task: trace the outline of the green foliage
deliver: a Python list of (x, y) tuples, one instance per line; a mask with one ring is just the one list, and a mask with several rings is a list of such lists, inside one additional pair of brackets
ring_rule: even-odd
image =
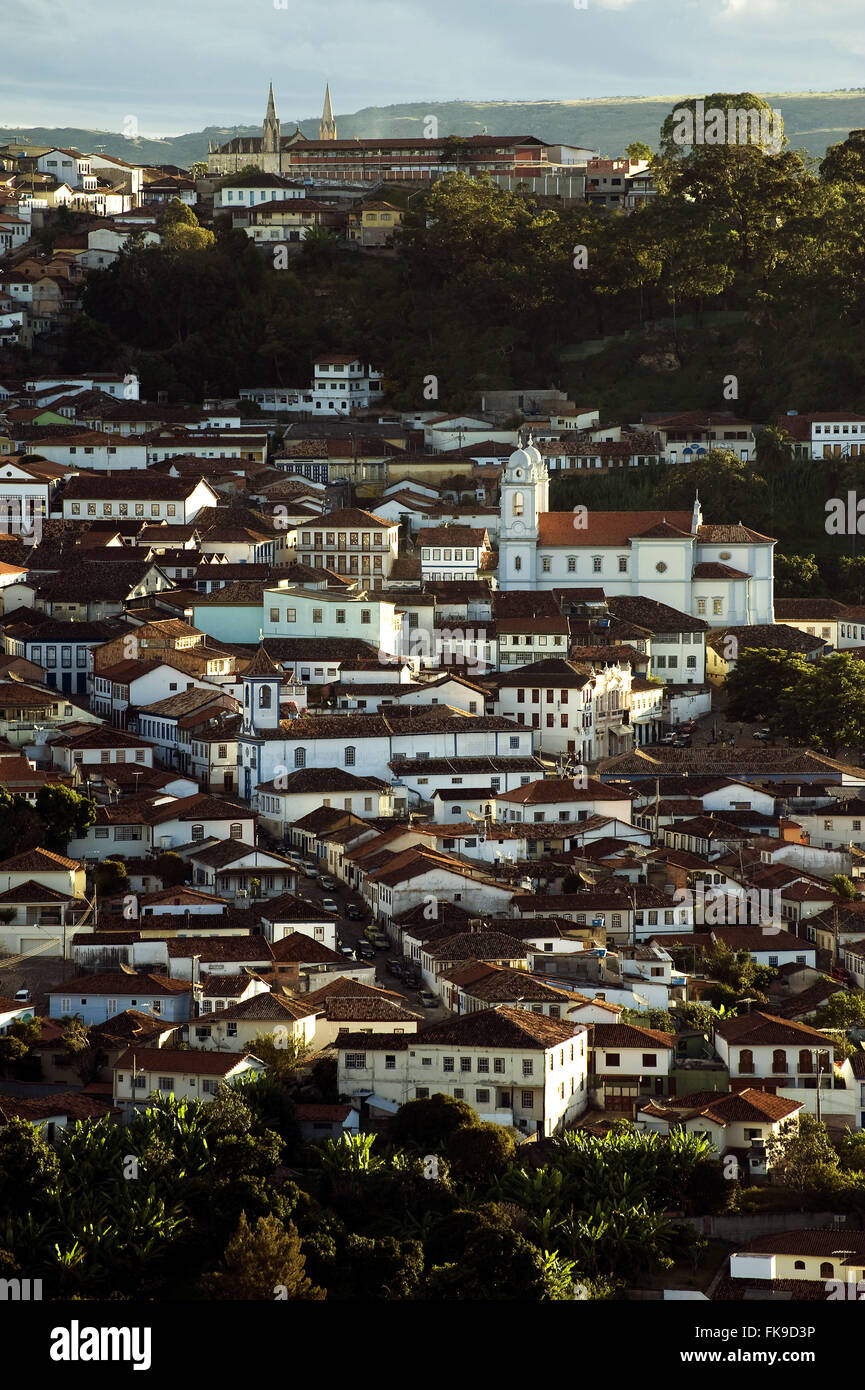
[(96, 806), (93, 801), (65, 785), (55, 784), (46, 784), (40, 790), (36, 798), (35, 808), (45, 828), (45, 848), (60, 853), (65, 853), (68, 841), (71, 837), (81, 837), (96, 818)]
[(93, 873), (93, 881), (96, 892), (101, 896), (112, 896), (122, 893), (128, 885), (128, 872), (125, 862), (115, 859), (107, 859), (94, 866)]
[(326, 1292), (314, 1285), (305, 1275), (305, 1262), (297, 1229), (291, 1222), (285, 1228), (272, 1216), (259, 1217), (252, 1229), (248, 1224), (246, 1214), (242, 1213), (236, 1230), (226, 1248), (222, 1269), (202, 1280), (203, 1290), (207, 1297), (228, 1300), (323, 1300)]
[[(38, 1130), (25, 1120), (15, 1118), (8, 1121), (0, 1131), (0, 1212), (5, 1213), (26, 1209), (31, 1200), (36, 1203), (43, 1189), (55, 1179), (59, 1169), (57, 1155)], [(0, 1245), (8, 1243), (0, 1240)]]
[(459, 1262), (433, 1266), (428, 1275), (421, 1295), (424, 1299), (493, 1301), (512, 1300), (535, 1302), (561, 1298), (562, 1294), (555, 1268), (550, 1268), (542, 1253), (527, 1240), (512, 1230), (500, 1230), (485, 1225), (469, 1237)]
[(429, 1098), (412, 1100), (403, 1105), (392, 1118), (389, 1125), (389, 1137), (395, 1145), (419, 1147), (425, 1152), (438, 1151), (446, 1148), (455, 1131), (464, 1126), (474, 1126), (480, 1124), (477, 1114), (467, 1103), (442, 1094), (437, 1094)]
[(164, 887), (172, 887), (177, 886), (185, 882), (190, 875), (190, 868), (186, 861), (177, 853), (169, 850), (159, 853), (152, 862), (153, 871), (163, 880)]
[(717, 1008), (722, 1005), (730, 1006), (749, 997), (763, 1002), (766, 998), (765, 991), (777, 972), (772, 968), (757, 964), (747, 950), (735, 951), (723, 941), (718, 941), (704, 959), (705, 972), (718, 985), (706, 992), (710, 1002)]
[(659, 1008), (651, 1008), (646, 1010), (632, 1009), (623, 1009), (619, 1021), (640, 1027), (655, 1029), (672, 1033), (676, 1033), (676, 1022), (674, 1016), (667, 1010)]
[(844, 1029), (852, 1027), (865, 1027), (865, 995), (858, 991), (840, 991), (832, 995), (817, 1012), (815, 1018), (815, 1026), (821, 1029)]
[(305, 1056), (308, 1050), (307, 1046), (296, 1038), (289, 1030), (290, 1021), (284, 1025), (276, 1025), (273, 1031), (257, 1033), (248, 1046), (247, 1051), (253, 1056), (258, 1058), (267, 1065), (269, 1073), (284, 1082), (294, 1079), (298, 1066)]
[(840, 898), (846, 901), (854, 901), (858, 896), (858, 892), (856, 886), (850, 878), (846, 875), (838, 873), (832, 876), (830, 880), (830, 887), (835, 894)]
[[(783, 554), (776, 551), (774, 557), (775, 597), (808, 597), (820, 593), (823, 586), (818, 566), (814, 554)], [(847, 562), (843, 559), (842, 566)]]
[(795, 1191), (806, 1191), (815, 1180), (816, 1169), (822, 1174), (839, 1167), (839, 1156), (832, 1144), (825, 1124), (806, 1112), (801, 1112), (796, 1123), (787, 1123), (777, 1136), (771, 1136), (767, 1142), (767, 1153), (773, 1180)]
[(452, 1165), (452, 1174), (455, 1179), (470, 1181), (488, 1179), (504, 1171), (514, 1156), (516, 1146), (512, 1133), (494, 1122), (460, 1126), (452, 1133), (446, 1148)]
[(779, 713), (782, 700), (787, 694), (796, 690), (804, 679), (808, 663), (799, 655), (782, 649), (752, 648), (743, 647), (737, 654), (735, 667), (728, 674), (725, 681), (729, 719), (747, 722), (755, 720), (769, 720), (773, 728), (779, 728), (781, 722)]
[(42, 1020), (37, 1017), (24, 1020), (15, 1020), (7, 1026), (5, 1032), (0, 1038), (0, 1064), (7, 1066), (9, 1062), (17, 1062), (29, 1055), (35, 1044), (39, 1042), (42, 1032)]

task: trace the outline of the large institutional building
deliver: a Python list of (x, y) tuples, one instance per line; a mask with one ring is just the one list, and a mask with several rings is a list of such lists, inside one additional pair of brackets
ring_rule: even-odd
[(405, 138), (339, 139), (328, 86), (326, 91), (317, 141), (308, 139), (297, 125), (289, 136), (282, 133), (271, 84), (261, 137), (236, 137), (208, 153), (208, 173), (218, 177), (233, 175), (252, 165), (265, 173), (312, 181), (367, 183), (416, 181), (435, 178), (460, 170), (473, 176), (483, 172), (510, 178), (571, 175), (584, 177), (585, 162), (594, 152), (579, 147), (548, 145), (534, 136), (477, 135), (466, 137), (421, 135)]
[(597, 586), (608, 596), (633, 595), (656, 600), (682, 612), (705, 619), (713, 626), (773, 624), (773, 540), (741, 524), (704, 524), (698, 497), (692, 511), (602, 512), (579, 506), (572, 512), (549, 512), (549, 473), (539, 450), (530, 442), (510, 455), (502, 480), (498, 578), (500, 589), (543, 589)]

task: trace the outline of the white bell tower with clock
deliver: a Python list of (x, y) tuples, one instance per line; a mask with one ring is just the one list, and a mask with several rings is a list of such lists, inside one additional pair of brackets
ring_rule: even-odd
[(537, 548), (539, 535), (538, 518), (540, 513), (548, 511), (549, 479), (548, 470), (530, 435), (527, 444), (510, 454), (501, 482), (501, 513), (499, 543), (498, 584), (499, 589), (534, 589), (537, 584), (538, 557)]

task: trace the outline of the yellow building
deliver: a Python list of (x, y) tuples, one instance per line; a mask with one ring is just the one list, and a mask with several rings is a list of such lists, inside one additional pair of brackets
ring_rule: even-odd
[(363, 247), (383, 247), (392, 245), (394, 230), (402, 225), (404, 212), (395, 205), (382, 201), (355, 204), (348, 216), (348, 240)]

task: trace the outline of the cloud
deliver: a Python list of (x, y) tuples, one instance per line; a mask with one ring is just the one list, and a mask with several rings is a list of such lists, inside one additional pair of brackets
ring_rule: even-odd
[(286, 10), (267, 0), (163, 0), (75, 0), (29, 0), (3, 17), (4, 82), (0, 99), (0, 125), (83, 125), (119, 131), (125, 115), (136, 114), (142, 132), (176, 132), (260, 122), (271, 78), (283, 122), (319, 115), (325, 80), (329, 80), (337, 113), (409, 101), (486, 100), (549, 100), (677, 93), (698, 83), (704, 90), (821, 90), (862, 86), (861, 0), (699, 0), (586, 0), (585, 10), (567, 0), (455, 0), (329, 0), (289, 0)]

